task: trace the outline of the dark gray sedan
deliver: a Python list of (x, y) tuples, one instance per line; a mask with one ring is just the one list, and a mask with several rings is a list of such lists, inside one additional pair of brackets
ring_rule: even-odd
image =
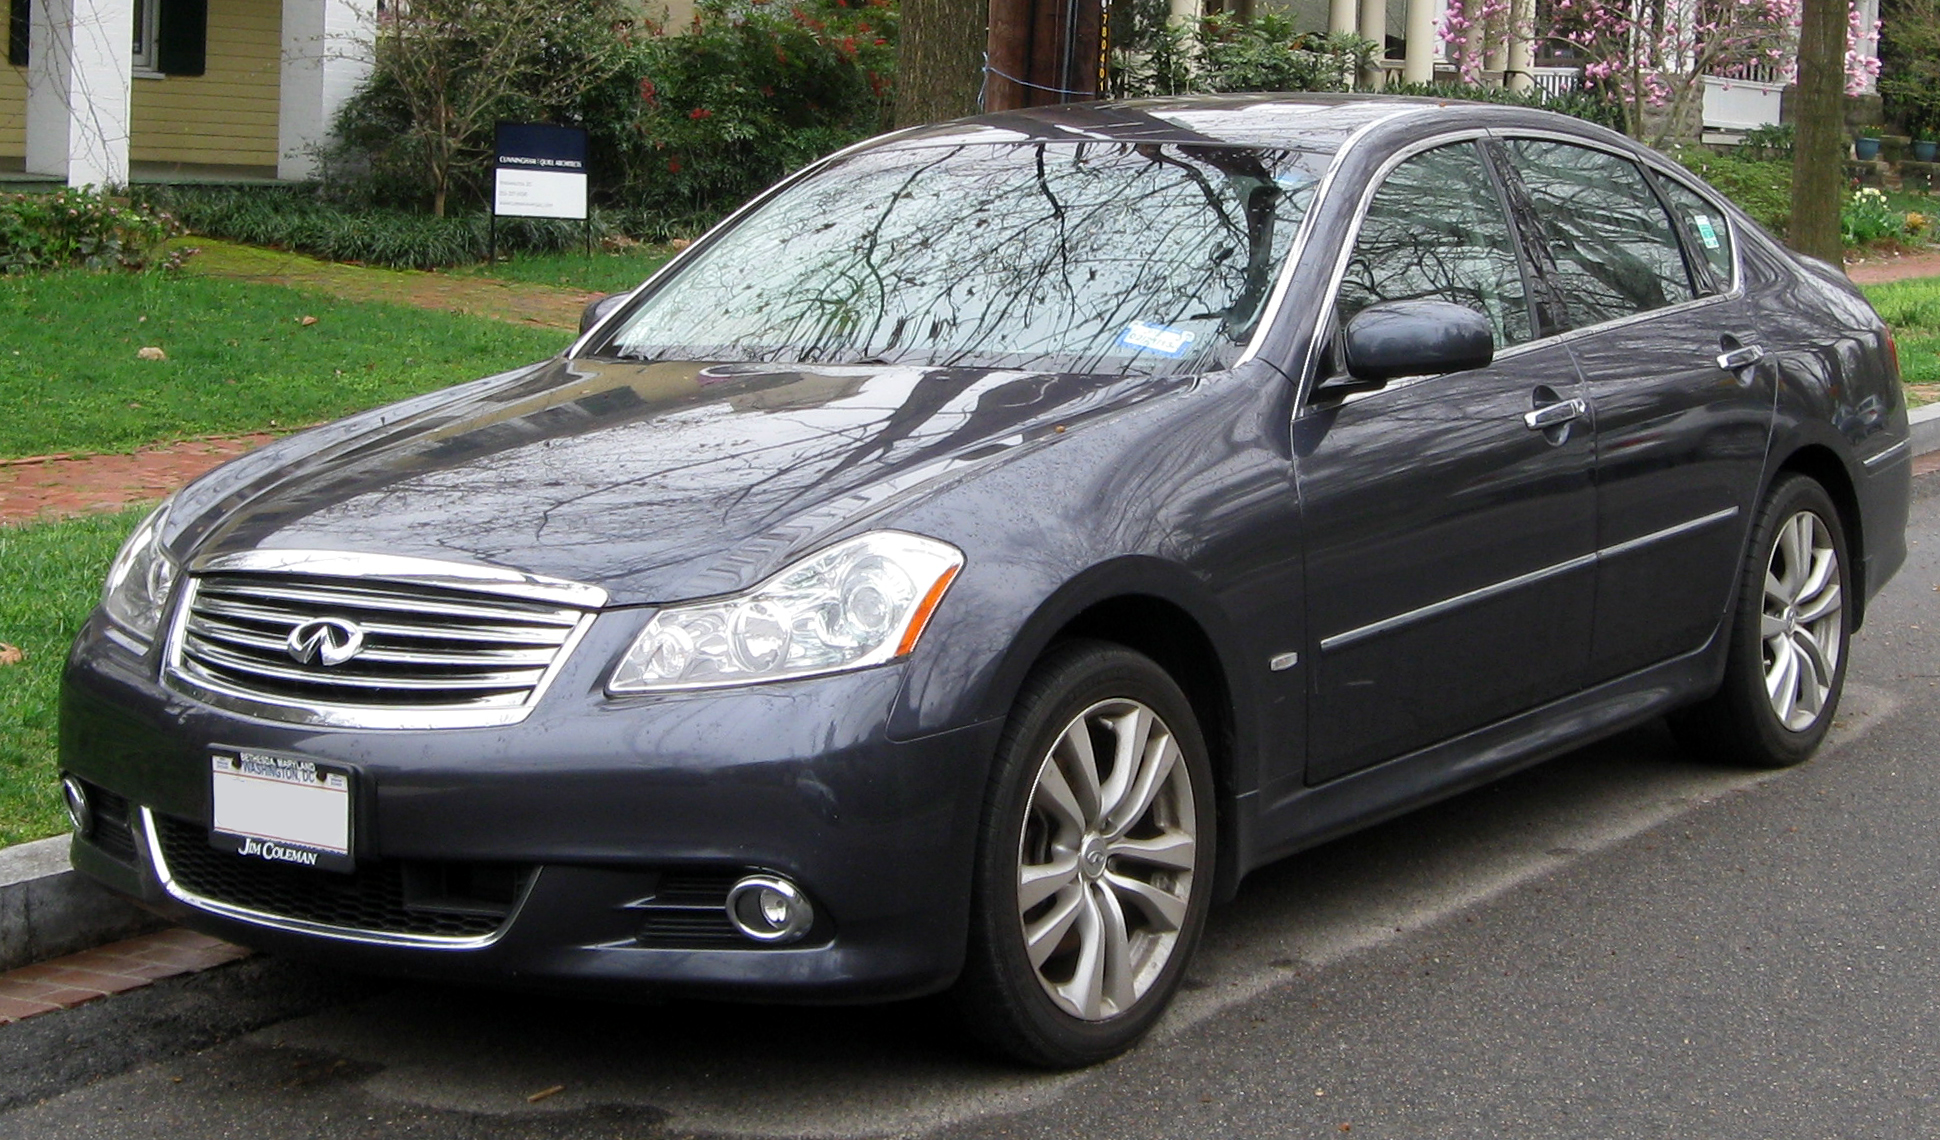
[(1836, 269), (1796, 258), (1686, 171), (1606, 130), (1527, 109), (1389, 99), (1249, 96), (1064, 107), (922, 127), (851, 148), (782, 183), (611, 304), (561, 357), (291, 436), (209, 474), (164, 504), (124, 548), (68, 665), (60, 736), (79, 869), (195, 927), (259, 947), (390, 972), (613, 993), (675, 991), (781, 1000), (884, 1000), (955, 988), (969, 1029), (1019, 1059), (1072, 1066), (1125, 1050), (1158, 1018), (1186, 968), (1208, 907), (1263, 863), (1663, 714), (1703, 756), (1762, 766), (1801, 762), (1823, 738), (1839, 699), (1850, 633), (1903, 559), (1911, 449), (1891, 336)]

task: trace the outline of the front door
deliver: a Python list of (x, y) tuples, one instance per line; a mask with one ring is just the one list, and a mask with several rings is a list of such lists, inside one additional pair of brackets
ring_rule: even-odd
[(1587, 416), (1532, 427), (1531, 411), (1585, 398), (1567, 346), (1555, 341), (1534, 343), (1546, 316), (1535, 311), (1498, 187), (1473, 142), (1427, 149), (1394, 169), (1369, 202), (1335, 304), (1341, 321), (1379, 301), (1424, 298), (1463, 303), (1487, 315), (1496, 328), (1497, 360), (1487, 369), (1391, 382), (1377, 391), (1333, 397), (1316, 388), (1295, 427), (1295, 460), (1306, 543), (1309, 687), (1308, 782), (1316, 783), (1425, 747), (1574, 691), (1583, 683), (1590, 639), (1596, 534), (1591, 433)]

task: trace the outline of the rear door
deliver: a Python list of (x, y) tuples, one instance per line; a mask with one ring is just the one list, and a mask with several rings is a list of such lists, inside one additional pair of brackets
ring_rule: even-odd
[(1598, 547), (1596, 610), (1589, 681), (1615, 677), (1703, 646), (1723, 618), (1764, 463), (1773, 398), (1751, 309), (1735, 286), (1731, 230), (1725, 216), (1692, 189), (1644, 170), (1629, 157), (1576, 142), (1527, 137), (1504, 139), (1511, 189), (1526, 196), (1546, 240), (1546, 270), (1571, 352), (1582, 372), (1595, 417)]
[(1492, 366), (1467, 372), (1392, 381), (1379, 390), (1344, 396), (1310, 391), (1295, 430), (1295, 460), (1303, 513), (1309, 673), (1308, 782), (1327, 780), (1460, 734), (1575, 690), (1583, 681), (1590, 637), (1595, 529), (1589, 423), (1566, 419), (1546, 429), (1525, 420), (1537, 408), (1583, 399), (1568, 348), (1554, 339), (1535, 344), (1544, 320), (1528, 296), (1528, 275), (1511, 232), (1502, 192), (1473, 141), (1436, 146), (1401, 162), (1374, 190), (1344, 267), (1334, 306), (1340, 321), (1379, 301), (1426, 298), (1462, 303), (1487, 315), (1495, 327), (1498, 357)]

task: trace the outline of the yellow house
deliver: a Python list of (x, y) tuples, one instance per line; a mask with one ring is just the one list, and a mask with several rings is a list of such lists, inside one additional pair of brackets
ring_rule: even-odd
[[(369, 72), (369, 49), (380, 0), (0, 0), (8, 11), (6, 63), (0, 65), (0, 181), (55, 181), (69, 184), (124, 185), (132, 180), (308, 178), (316, 171), (315, 148), (326, 141), (337, 110)], [(683, 22), (692, 15), (692, 0), (656, 1), (652, 6)]]
[(109, 186), (147, 177), (303, 178), (315, 171), (313, 148), (325, 139), (335, 110), (367, 73), (374, 0), (4, 0), (9, 6), (7, 65), (0, 67), (0, 175)]

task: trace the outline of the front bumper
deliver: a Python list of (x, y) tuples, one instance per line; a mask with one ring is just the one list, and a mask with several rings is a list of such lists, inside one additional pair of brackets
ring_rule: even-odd
[[(962, 965), (977, 817), (1000, 724), (992, 722), (907, 741), (890, 741), (884, 729), (904, 673), (899, 666), (765, 686), (610, 700), (599, 689), (604, 666), (630, 626), (599, 623), (528, 720), (510, 727), (410, 731), (324, 730), (250, 718), (208, 707), (160, 686), (154, 654), (140, 659), (104, 637), (98, 614), (79, 637), (63, 682), (60, 741), (63, 768), (128, 804), (132, 843), (74, 840), (73, 864), (84, 873), (195, 928), (269, 951), (326, 956), (331, 962), (396, 974), (517, 984), (622, 986), (784, 1000), (890, 1000), (946, 987)], [(517, 873), (505, 916), (482, 935), (440, 942), (391, 937), (359, 920), (319, 924), (278, 920), (277, 908), (217, 906), (222, 892), (162, 881), (157, 855), (206, 829), (210, 818), (209, 753), (222, 746), (301, 755), (354, 771), (353, 842), (360, 869), (506, 867)], [(789, 947), (725, 944), (644, 931), (673, 882), (718, 882), (755, 870), (783, 874), (807, 891), (819, 914), (812, 936)], [(285, 878), (331, 872), (276, 867)]]

